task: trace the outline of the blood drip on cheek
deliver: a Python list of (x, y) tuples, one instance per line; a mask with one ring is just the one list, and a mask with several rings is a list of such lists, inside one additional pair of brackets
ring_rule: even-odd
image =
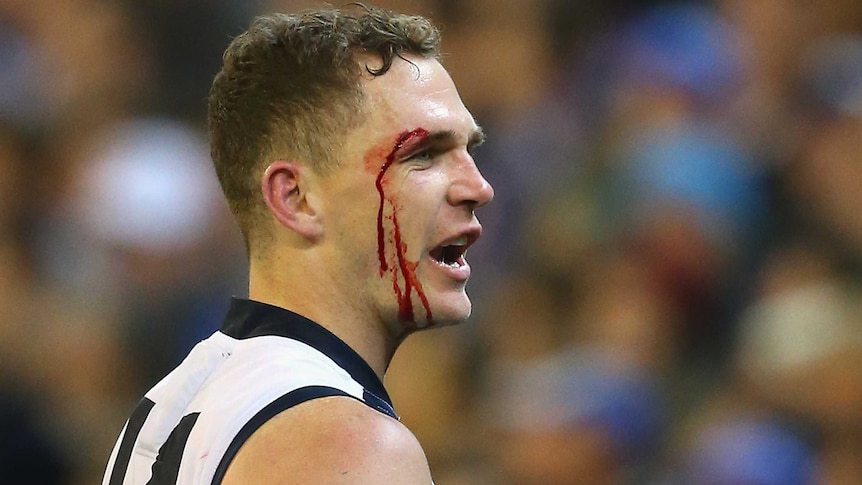
[[(405, 256), (407, 247), (402, 238), (400, 227), (397, 216), (399, 208), (394, 199), (385, 193), (386, 183), (384, 178), (386, 173), (393, 164), (399, 151), (403, 148), (406, 143), (414, 139), (424, 139), (429, 135), (428, 131), (420, 128), (400, 134), (391, 150), (386, 156), (377, 176), (375, 183), (376, 189), (379, 195), (379, 203), (377, 221), (378, 256), (380, 264), (380, 276), (384, 277), (388, 271), (392, 278), (393, 289), (399, 306), (399, 320), (403, 323), (415, 322), (415, 316), (411, 296), (414, 288), (425, 310), (428, 325), (434, 325), (429, 303), (420, 282), (416, 275), (417, 262), (408, 261)], [(392, 241), (395, 251), (395, 257), (391, 265), (386, 258), (386, 241), (384, 225), (384, 204), (388, 201), (392, 209), (392, 214), (387, 218), (393, 222), (393, 234)], [(403, 290), (399, 281), (399, 271), (404, 284)], [(371, 160), (365, 159), (370, 164)]]

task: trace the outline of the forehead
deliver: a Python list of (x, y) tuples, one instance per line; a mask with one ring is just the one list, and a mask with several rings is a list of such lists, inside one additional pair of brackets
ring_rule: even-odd
[[(478, 128), (471, 114), (465, 107), (449, 74), (437, 60), (411, 57), (406, 60), (396, 57), (390, 70), (385, 75), (374, 77), (367, 73), (363, 78), (363, 85), (367, 106), (366, 122), (360, 129), (364, 141), (372, 143), (419, 127), (428, 131), (451, 131), (466, 141)], [(368, 65), (372, 68), (379, 67), (372, 61)]]

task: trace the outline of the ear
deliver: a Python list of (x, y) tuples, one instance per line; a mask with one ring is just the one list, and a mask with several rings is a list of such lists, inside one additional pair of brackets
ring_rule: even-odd
[(307, 239), (316, 239), (323, 235), (323, 228), (316, 207), (309, 203), (308, 192), (311, 180), (307, 168), (296, 162), (280, 161), (274, 161), (265, 170), (261, 183), (261, 189), (264, 200), (269, 210), (280, 224)]

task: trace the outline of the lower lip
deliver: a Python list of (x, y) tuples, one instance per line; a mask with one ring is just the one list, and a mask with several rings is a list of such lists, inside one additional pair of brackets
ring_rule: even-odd
[(429, 258), (433, 265), (453, 279), (460, 282), (465, 282), (470, 278), (471, 269), (468, 263), (462, 259), (463, 264), (457, 265), (450, 265), (440, 262), (429, 256)]

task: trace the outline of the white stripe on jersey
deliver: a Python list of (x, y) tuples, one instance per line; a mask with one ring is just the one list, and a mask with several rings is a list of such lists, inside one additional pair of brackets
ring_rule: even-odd
[(209, 338), (198, 344), (180, 365), (146, 394), (146, 398), (155, 404), (143, 418), (144, 422), (134, 442), (124, 480), (111, 476), (119, 455), (120, 447), (130, 430), (128, 422), (110, 457), (103, 485), (146, 485), (151, 477), (154, 463), (159, 452), (183, 418), (199, 413), (193, 420), (179, 463), (176, 483), (187, 485), (210, 485), (227, 448), (246, 423), (269, 404), (292, 391), (310, 386), (331, 387), (360, 400), (364, 398), (364, 388), (324, 353), (302, 342), (278, 336), (264, 336), (237, 340), (218, 331)]

